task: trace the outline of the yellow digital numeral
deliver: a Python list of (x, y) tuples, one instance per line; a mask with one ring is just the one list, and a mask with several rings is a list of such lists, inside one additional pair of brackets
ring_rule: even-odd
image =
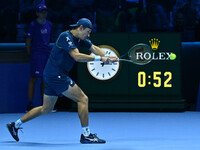
[(172, 84), (168, 82), (172, 79), (172, 73), (170, 72), (165, 72), (164, 75), (165, 77), (169, 77), (164, 81), (164, 87), (172, 87)]
[(138, 86), (141, 87), (145, 87), (146, 85), (146, 73), (144, 72), (139, 72), (138, 75)]
[(153, 80), (157, 80), (157, 84), (156, 82), (153, 83), (154, 87), (161, 87), (161, 76), (160, 78), (161, 72), (153, 72)]

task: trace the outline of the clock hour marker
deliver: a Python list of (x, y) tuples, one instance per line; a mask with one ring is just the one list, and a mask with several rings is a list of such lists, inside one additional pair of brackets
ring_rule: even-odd
[(109, 51), (105, 51), (107, 52), (105, 53), (110, 55), (111, 52)]
[(111, 76), (111, 75), (108, 71), (108, 75)]
[(117, 71), (113, 68), (112, 69), (113, 71)]
[(99, 71), (96, 75), (97, 77), (99, 75)]
[(94, 71), (96, 69), (94, 68), (90, 71)]

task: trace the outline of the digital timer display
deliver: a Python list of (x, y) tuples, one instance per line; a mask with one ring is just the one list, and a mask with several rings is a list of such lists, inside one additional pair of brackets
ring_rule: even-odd
[[(149, 85), (153, 85), (152, 86), (157, 88), (161, 87), (170, 88), (172, 87), (172, 73), (168, 71), (167, 71), (163, 73), (159, 71), (155, 71), (154, 70), (153, 75), (147, 75), (144, 71), (140, 71), (139, 73), (138, 71), (138, 87), (145, 87)], [(161, 77), (162, 76), (164, 77)], [(163, 79), (165, 80), (162, 80)]]

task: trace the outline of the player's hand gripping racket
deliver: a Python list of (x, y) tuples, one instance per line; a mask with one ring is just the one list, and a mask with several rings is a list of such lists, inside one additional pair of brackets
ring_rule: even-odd
[[(128, 52), (120, 57), (119, 56), (119, 61), (131, 62), (132, 63), (139, 65), (144, 65), (150, 63), (152, 60), (152, 56), (153, 52), (150, 46), (146, 45), (147, 44), (139, 43), (141, 44), (137, 44), (130, 48)], [(128, 59), (121, 59), (124, 58), (126, 56), (128, 55)]]

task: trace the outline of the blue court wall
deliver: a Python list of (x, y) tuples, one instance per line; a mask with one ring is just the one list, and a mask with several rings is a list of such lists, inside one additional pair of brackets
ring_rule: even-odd
[[(28, 101), (28, 84), (30, 77), (30, 69), (29, 58), (26, 51), (25, 44), (26, 43), (0, 43), (0, 113), (21, 113), (25, 112)], [(41, 105), (42, 101), (41, 102), (40, 89), (40, 80), (38, 80), (36, 84), (35, 95), (33, 101), (34, 106), (36, 106)]]
[[(0, 66), (0, 113), (8, 113), (21, 112), (25, 112), (26, 107), (28, 102), (27, 93), (28, 84), (30, 76), (30, 70), (29, 63), (1, 63)], [(39, 83), (40, 81), (38, 80), (35, 91), (35, 96), (33, 101), (35, 106), (41, 104), (41, 100), (39, 88), (40, 84)]]

